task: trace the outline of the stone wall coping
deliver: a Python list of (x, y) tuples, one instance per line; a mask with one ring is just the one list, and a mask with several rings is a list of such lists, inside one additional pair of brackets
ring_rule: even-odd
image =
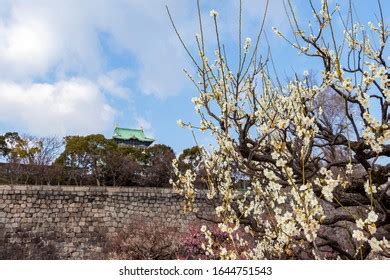
[[(128, 187), (113, 187), (91, 186), (64, 186), (34, 185), (0, 185), (0, 192), (7, 191), (40, 191), (44, 192), (49, 191), (55, 191), (79, 193), (81, 192), (90, 193), (105, 193), (109, 195), (116, 194), (142, 194), (152, 196), (161, 194), (174, 195), (178, 194), (171, 188), (163, 188), (141, 187), (134, 186)], [(197, 190), (198, 194), (202, 195), (206, 195), (206, 190)]]

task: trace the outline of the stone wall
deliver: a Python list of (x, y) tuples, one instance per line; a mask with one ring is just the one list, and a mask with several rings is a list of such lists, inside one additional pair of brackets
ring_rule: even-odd
[[(136, 230), (143, 223), (172, 227), (179, 231), (183, 231), (189, 223), (194, 223), (196, 219), (194, 215), (183, 212), (183, 199), (171, 189), (142, 188), (86, 187), (56, 186), (0, 186), (0, 250), (6, 251), (5, 244), (14, 244), (22, 247), (30, 245), (43, 246), (50, 241), (53, 245), (57, 255), (61, 258), (70, 259), (83, 259), (94, 258), (104, 245), (105, 238), (125, 228), (129, 230)], [(200, 215), (207, 217), (213, 216), (212, 207), (207, 202), (205, 195), (198, 195), (195, 206), (200, 209)]]

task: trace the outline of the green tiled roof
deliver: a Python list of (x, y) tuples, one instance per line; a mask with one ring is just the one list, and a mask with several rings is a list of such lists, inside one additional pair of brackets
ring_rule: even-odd
[(114, 131), (114, 133), (113, 138), (118, 139), (128, 140), (131, 139), (136, 139), (140, 141), (148, 142), (152, 142), (155, 140), (154, 139), (146, 137), (144, 134), (144, 131), (141, 129), (134, 129), (122, 128), (116, 127)]

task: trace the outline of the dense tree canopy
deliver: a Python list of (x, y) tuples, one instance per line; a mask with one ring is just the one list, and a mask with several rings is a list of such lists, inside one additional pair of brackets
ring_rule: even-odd
[(103, 175), (103, 167), (104, 163), (103, 159), (108, 153), (116, 148), (116, 143), (112, 140), (107, 140), (103, 135), (97, 134), (98, 135), (78, 136), (69, 136), (65, 137), (65, 148), (63, 152), (56, 162), (63, 165), (68, 168), (71, 178), (75, 180), (79, 184), (83, 184), (83, 178), (86, 178), (91, 175), (96, 184), (100, 186)]
[(45, 137), (21, 136), (17, 133), (7, 133), (0, 136), (0, 155), (6, 163), (0, 165), (0, 173), (1, 183), (45, 184), (57, 184), (111, 186), (134, 186), (165, 187), (169, 186), (169, 180), (173, 174), (172, 160), (176, 157), (174, 151), (168, 146), (159, 144), (146, 148), (119, 145), (112, 139), (106, 139), (102, 134), (95, 134), (83, 136), (67, 136), (63, 140), (53, 137)]

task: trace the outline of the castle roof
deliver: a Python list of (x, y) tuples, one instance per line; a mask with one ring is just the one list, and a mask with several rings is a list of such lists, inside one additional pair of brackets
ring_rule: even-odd
[(113, 138), (116, 139), (126, 140), (135, 139), (143, 142), (147, 142), (151, 143), (155, 141), (154, 139), (146, 137), (143, 130), (141, 129), (133, 129), (116, 127), (114, 131), (114, 133)]

